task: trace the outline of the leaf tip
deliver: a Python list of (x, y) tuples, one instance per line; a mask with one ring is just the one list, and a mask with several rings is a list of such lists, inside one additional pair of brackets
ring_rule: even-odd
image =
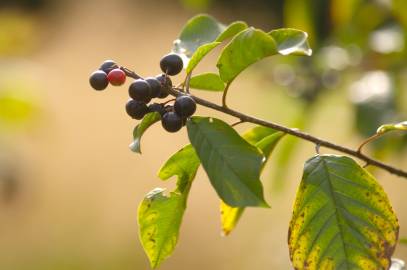
[(135, 153), (142, 154), (139, 143), (135, 141), (133, 142), (129, 145), (130, 150)]
[(264, 200), (262, 200), (258, 206), (264, 208), (271, 208), (271, 206)]

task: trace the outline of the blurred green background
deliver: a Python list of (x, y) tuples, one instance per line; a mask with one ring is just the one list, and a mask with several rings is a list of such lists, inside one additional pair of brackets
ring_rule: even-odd
[[(199, 12), (207, 12), (226, 23), (236, 20), (243, 20), (258, 28), (294, 27), (309, 32), (314, 53), (312, 57), (275, 57), (256, 64), (236, 80), (229, 94), (229, 105), (242, 111), (286, 125), (300, 128), (319, 136), (354, 148), (383, 123), (407, 120), (407, 2), (403, 0), (265, 0), (255, 1), (233, 0), (116, 0), (53, 1), (49, 0), (1, 0), (0, 8), (0, 269), (11, 270), (149, 269), (148, 262), (138, 241), (136, 216), (137, 206), (147, 192), (157, 186), (172, 187), (174, 182), (159, 182), (156, 172), (169, 155), (188, 142), (185, 130), (175, 134), (168, 134), (158, 125), (151, 128), (143, 139), (143, 156), (135, 155), (128, 148), (136, 122), (127, 117), (124, 108), (127, 97), (127, 87), (112, 88), (102, 93), (90, 90), (87, 77), (106, 59), (113, 59), (143, 75), (154, 75), (160, 72), (158, 62), (170, 49), (181, 28), (187, 19)], [(287, 138), (275, 151), (272, 161), (262, 177), (272, 209), (251, 209), (246, 212), (236, 230), (227, 238), (220, 237), (218, 199), (201, 169), (193, 186), (178, 245), (174, 255), (160, 267), (165, 270), (191, 269), (236, 270), (290, 269), (286, 239), (292, 204), (305, 160), (314, 154), (314, 145)], [(371, 155), (403, 168), (407, 168), (407, 137), (396, 131), (366, 148)], [(402, 236), (407, 236), (407, 214), (404, 198), (407, 181), (378, 170), (373, 170), (387, 192), (400, 220)], [(198, 72), (215, 70), (216, 53), (212, 53), (198, 68)], [(399, 245), (394, 256), (407, 261), (407, 246)], [(235, 120), (199, 107), (198, 114), (219, 116), (228, 121)], [(218, 102), (219, 94), (198, 92), (196, 94)], [(237, 130), (242, 131), (250, 125), (240, 125)], [(173, 80), (180, 83), (179, 76)]]

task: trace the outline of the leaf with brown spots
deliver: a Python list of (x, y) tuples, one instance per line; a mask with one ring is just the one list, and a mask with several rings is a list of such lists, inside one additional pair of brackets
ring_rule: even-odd
[(192, 145), (187, 145), (170, 157), (160, 170), (158, 175), (163, 181), (177, 175), (177, 187), (169, 196), (164, 193), (165, 189), (157, 188), (148, 193), (140, 205), (138, 211), (139, 237), (142, 245), (149, 259), (152, 268), (158, 267), (160, 263), (170, 256), (173, 252), (178, 241), (178, 236), (190, 189), (200, 163)]
[(388, 269), (397, 242), (399, 226), (397, 218), (383, 189), (372, 175), (358, 165), (355, 161), (348, 157), (331, 155), (314, 156), (305, 163), (303, 176), (294, 205), (293, 215), (290, 223), (288, 239), (291, 260), (295, 269)]
[(178, 241), (179, 230), (185, 209), (185, 197), (181, 194), (177, 192), (173, 192), (168, 196), (164, 194), (165, 189), (157, 188), (146, 195), (146, 196), (140, 205), (138, 211), (139, 235), (141, 242), (150, 262), (152, 268), (157, 268), (161, 262), (171, 255)]

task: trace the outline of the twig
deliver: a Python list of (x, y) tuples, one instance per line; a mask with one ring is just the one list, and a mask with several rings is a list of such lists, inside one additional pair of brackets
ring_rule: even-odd
[(125, 67), (121, 66), (120, 68), (124, 73), (125, 71), (126, 76), (136, 79), (141, 79), (142, 77), (137, 74), (133, 71), (132, 71)]
[(316, 144), (315, 146), (315, 150), (318, 156), (319, 154), (320, 156), (320, 144)]
[(192, 74), (192, 72), (191, 72), (187, 74), (185, 81), (183, 85), (183, 89), (185, 88), (186, 93), (188, 93), (189, 95), (190, 91), (189, 89), (190, 87), (190, 82)]
[(232, 127), (236, 126), (245, 122), (246, 121), (240, 120), (239, 121), (232, 123), (231, 126)]
[(368, 138), (364, 141), (363, 141), (359, 147), (358, 146), (357, 152), (361, 153), (363, 147), (370, 142), (378, 138), (382, 135), (381, 133), (377, 133)]
[(222, 105), (224, 108), (228, 108), (227, 105), (226, 101), (227, 95), (229, 89), (230, 83), (228, 83), (225, 88), (223, 92), (222, 99)]
[[(320, 146), (332, 149), (352, 156), (364, 161), (370, 165), (378, 167), (398, 176), (402, 177), (407, 178), (407, 172), (400, 169), (371, 158), (356, 150), (324, 140), (309, 134), (302, 132), (297, 129), (290, 128), (277, 124), (247, 115), (229, 108), (225, 106), (221, 106), (201, 98), (191, 95), (190, 95), (198, 104), (235, 117), (240, 119), (241, 121), (248, 122), (271, 128), (314, 143)], [(181, 90), (176, 88), (170, 89), (170, 95), (177, 96), (182, 94)]]
[[(235, 117), (240, 119), (240, 121), (252, 123), (271, 128), (314, 143), (317, 145), (332, 149), (352, 156), (366, 162), (366, 165), (371, 165), (387, 171), (392, 174), (402, 177), (407, 178), (407, 172), (400, 169), (371, 158), (360, 152), (361, 147), (357, 150), (353, 150), (353, 149), (324, 140), (304, 132), (302, 132), (295, 128), (290, 128), (270, 122), (244, 114), (229, 108), (226, 105), (226, 93), (230, 84), (228, 84), (222, 98), (222, 106), (216, 104), (201, 98), (191, 95), (190, 95), (198, 104)], [(121, 67), (121, 69), (125, 72), (127, 76), (137, 79), (141, 77), (127, 68)], [(169, 91), (171, 95), (175, 96), (182, 95), (182, 89), (176, 88), (171, 88)]]

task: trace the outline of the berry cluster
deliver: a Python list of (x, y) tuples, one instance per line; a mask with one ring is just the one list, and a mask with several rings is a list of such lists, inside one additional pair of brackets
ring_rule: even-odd
[[(176, 54), (168, 54), (161, 59), (160, 66), (163, 73), (154, 77), (142, 78), (136, 79), (131, 83), (128, 90), (130, 98), (126, 105), (126, 112), (132, 118), (140, 120), (149, 112), (158, 112), (161, 116), (161, 121), (163, 128), (169, 132), (175, 132), (181, 129), (186, 124), (186, 119), (194, 114), (196, 109), (196, 103), (190, 96), (186, 95), (178, 96), (175, 100), (173, 105), (168, 105), (169, 101), (162, 103), (155, 103), (149, 104), (153, 98), (165, 99), (169, 94), (169, 91), (172, 87), (172, 82), (168, 75), (176, 75), (181, 72), (183, 66), (183, 62), (180, 56)], [(91, 86), (96, 90), (100, 91), (105, 89), (110, 84), (115, 86), (119, 86), (124, 84), (126, 80), (126, 69), (119, 67), (113, 60), (107, 60), (101, 65), (99, 69), (91, 74), (89, 81)]]

